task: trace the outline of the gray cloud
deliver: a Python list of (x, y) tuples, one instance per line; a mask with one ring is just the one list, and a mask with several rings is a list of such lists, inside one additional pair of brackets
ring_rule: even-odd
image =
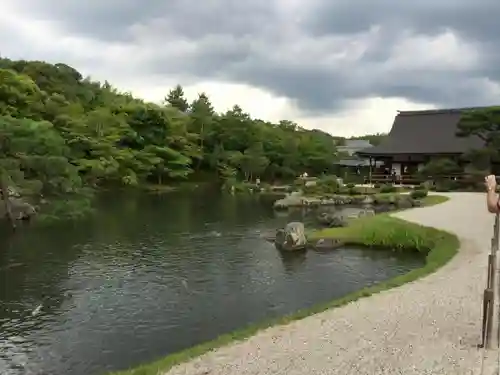
[[(441, 106), (460, 106), (494, 104), (496, 100), (487, 82), (500, 82), (500, 42), (496, 41), (500, 26), (496, 19), (500, 11), (499, 0), (485, 0), (480, 3), (467, 0), (450, 0), (409, 2), (392, 0), (322, 0), (304, 1), (293, 11), (292, 3), (257, 0), (250, 2), (231, 0), (180, 0), (158, 1), (121, 0), (74, 2), (57, 2), (53, 0), (21, 0), (15, 4), (34, 17), (54, 20), (66, 33), (107, 41), (149, 46), (148, 60), (139, 68), (156, 74), (179, 75), (247, 83), (296, 100), (301, 108), (312, 114), (321, 114), (340, 108), (346, 100), (374, 96), (398, 96), (414, 101), (431, 103)], [(457, 68), (439, 64), (410, 67), (395, 60), (394, 46), (411, 36), (436, 36), (449, 30), (468, 44), (478, 54), (474, 60)], [(416, 53), (406, 63), (425, 58), (427, 50), (408, 50), (407, 54)], [(191, 47), (178, 53), (176, 42), (187, 44)], [(456, 62), (467, 61), (471, 56), (457, 55)]]

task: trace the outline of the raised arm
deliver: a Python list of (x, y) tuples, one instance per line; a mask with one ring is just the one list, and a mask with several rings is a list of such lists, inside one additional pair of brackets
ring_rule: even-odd
[(485, 178), (485, 183), (487, 191), (487, 208), (490, 213), (500, 213), (499, 197), (497, 193), (496, 192), (496, 178), (494, 175), (490, 175)]

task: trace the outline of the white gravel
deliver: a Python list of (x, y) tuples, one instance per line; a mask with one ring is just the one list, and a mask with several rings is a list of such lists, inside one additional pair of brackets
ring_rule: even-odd
[(452, 193), (450, 201), (436, 206), (414, 209), (396, 214), (403, 219), (454, 232), (459, 236), (462, 244), (459, 254), (449, 263), (435, 273), (417, 281), (378, 294), (286, 325), (269, 328), (246, 340), (213, 351), (186, 363), (176, 366), (165, 374), (171, 375), (282, 375), (337, 374), (341, 375), (384, 374), (491, 374), (495, 367), (494, 353), (489, 353), (489, 359), (483, 362), (483, 351), (476, 348), (480, 341), (482, 293), (486, 282), (486, 267), (494, 216), (486, 212), (484, 194), (472, 193)]

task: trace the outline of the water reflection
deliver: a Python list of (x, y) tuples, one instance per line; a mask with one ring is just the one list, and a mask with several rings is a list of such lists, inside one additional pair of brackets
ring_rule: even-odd
[(303, 266), (307, 258), (307, 252), (303, 251), (287, 252), (282, 251), (277, 253), (281, 256), (280, 257), (284, 268), (287, 273), (292, 274), (300, 270)]

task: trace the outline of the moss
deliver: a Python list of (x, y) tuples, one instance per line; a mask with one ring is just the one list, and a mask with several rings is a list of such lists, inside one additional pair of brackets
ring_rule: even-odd
[[(446, 263), (456, 254), (459, 247), (458, 238), (453, 234), (433, 228), (423, 226), (392, 217), (388, 213), (375, 216), (356, 219), (350, 227), (326, 229), (311, 233), (310, 238), (323, 238), (328, 237), (339, 238), (353, 244), (376, 247), (394, 248), (399, 251), (417, 251), (426, 254), (426, 262), (422, 268), (414, 269), (408, 273), (360, 290), (335, 300), (293, 313), (277, 319), (270, 320), (221, 336), (216, 339), (165, 357), (155, 362), (132, 369), (113, 373), (109, 375), (158, 375), (176, 365), (236, 341), (245, 339), (270, 326), (281, 325), (336, 307), (344, 305), (362, 298), (415, 280), (433, 272)], [(428, 204), (434, 204), (441, 203), (449, 198), (438, 196), (426, 197)]]

